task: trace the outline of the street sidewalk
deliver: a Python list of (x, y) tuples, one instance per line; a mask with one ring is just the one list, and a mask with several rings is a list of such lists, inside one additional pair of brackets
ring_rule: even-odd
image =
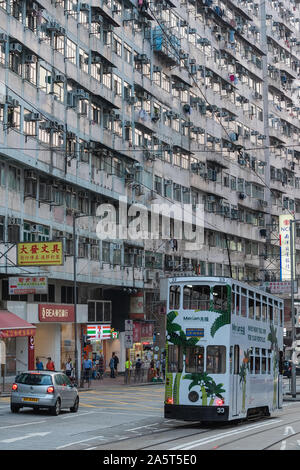
[[(106, 372), (103, 379), (91, 379), (89, 387), (86, 381), (81, 388), (79, 383), (78, 392), (85, 391), (93, 390), (100, 391), (106, 389), (110, 389), (113, 387), (120, 388), (124, 386), (137, 387), (147, 385), (156, 385), (165, 383), (163, 382), (154, 382), (142, 381), (144, 382), (138, 381), (140, 382), (134, 380), (134, 375), (131, 379), (129, 383), (125, 384), (125, 379), (124, 374), (120, 374), (115, 378), (110, 378), (109, 372)], [(0, 384), (0, 397), (6, 397), (10, 396), (12, 384), (6, 384), (3, 392), (3, 386), (4, 385)]]

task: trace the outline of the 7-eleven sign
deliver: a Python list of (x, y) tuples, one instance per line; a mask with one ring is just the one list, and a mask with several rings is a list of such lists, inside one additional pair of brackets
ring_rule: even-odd
[(88, 339), (101, 340), (107, 339), (111, 339), (111, 328), (110, 324), (99, 324), (97, 325), (87, 325), (87, 335)]

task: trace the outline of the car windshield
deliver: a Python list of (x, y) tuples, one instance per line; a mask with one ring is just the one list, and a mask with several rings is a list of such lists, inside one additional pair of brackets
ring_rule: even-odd
[(28, 373), (22, 373), (16, 377), (16, 382), (20, 384), (33, 385), (52, 385), (52, 379), (51, 375), (41, 374), (34, 373), (36, 374)]

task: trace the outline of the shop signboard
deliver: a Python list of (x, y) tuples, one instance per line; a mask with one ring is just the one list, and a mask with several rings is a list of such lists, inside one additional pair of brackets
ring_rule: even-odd
[[(283, 294), (285, 293), (290, 294), (291, 290), (291, 281), (278, 281), (274, 282), (266, 282), (265, 281), (264, 286), (268, 291), (269, 292), (275, 294)], [(298, 284), (296, 279), (294, 282), (294, 293), (297, 293), (298, 289)]]
[(37, 294), (48, 294), (48, 277), (42, 277), (38, 276), (34, 277), (30, 276), (20, 276), (18, 277), (9, 277), (9, 295)]
[[(291, 280), (291, 267), (290, 263), (291, 259), (291, 248), (295, 253), (295, 243), (291, 247), (290, 230), (290, 221), (294, 219), (294, 216), (290, 214), (279, 215), (279, 229), (280, 251), (280, 280), (283, 281), (287, 280)], [(293, 277), (295, 278), (295, 263), (294, 261)], [(295, 235), (295, 224), (293, 224), (293, 235)], [(295, 236), (293, 238), (295, 241)]]
[(125, 331), (133, 331), (133, 320), (127, 319), (125, 321)]
[(55, 265), (63, 265), (63, 246), (61, 241), (46, 241), (42, 242), (31, 242), (17, 243), (17, 266), (32, 266)]
[(19, 337), (34, 336), (35, 334), (35, 328), (12, 328), (10, 329), (4, 329), (0, 330), (0, 338), (8, 338)]
[(112, 339), (111, 325), (109, 324), (89, 324), (91, 325), (87, 325), (87, 336), (88, 340), (97, 340)]
[(124, 345), (125, 349), (132, 348), (133, 346), (133, 332), (131, 331), (125, 331)]
[(74, 322), (75, 318), (74, 311), (74, 305), (68, 305), (64, 304), (60, 305), (56, 304), (38, 304), (38, 314), (40, 322)]

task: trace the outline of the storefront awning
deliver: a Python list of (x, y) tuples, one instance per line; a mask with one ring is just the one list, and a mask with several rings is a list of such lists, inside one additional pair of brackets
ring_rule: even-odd
[(0, 338), (20, 337), (31, 336), (35, 336), (36, 327), (11, 312), (7, 310), (0, 310)]

